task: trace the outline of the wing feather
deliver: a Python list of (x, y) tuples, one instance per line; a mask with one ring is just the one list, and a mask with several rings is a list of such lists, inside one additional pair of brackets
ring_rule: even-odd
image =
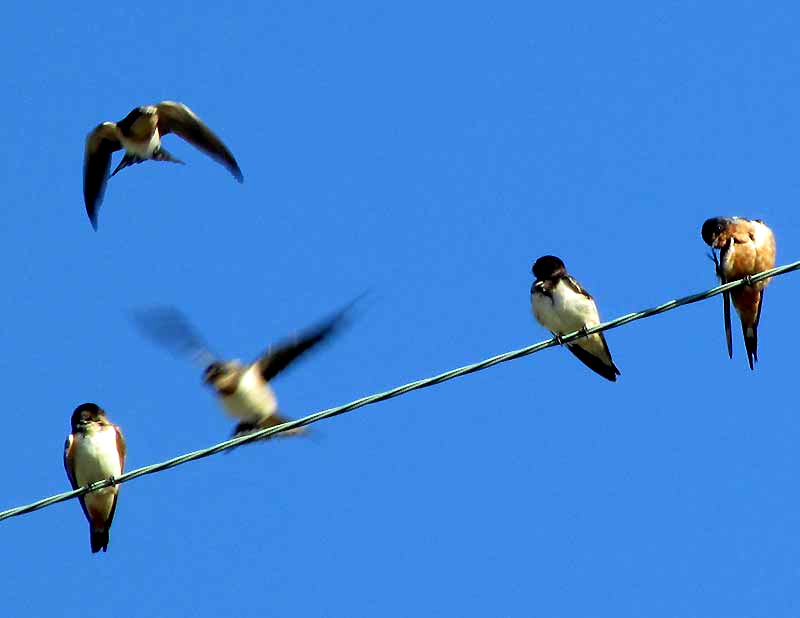
[[(72, 433), (67, 436), (64, 447), (64, 466), (68, 479), (73, 490), (79, 489), (73, 470), (73, 460), (74, 454), (73, 450), (75, 442), (74, 440), (74, 436)], [(85, 516), (87, 521), (91, 521), (89, 514), (84, 501), (84, 496), (80, 496), (78, 500)]]
[(176, 134), (196, 147), (227, 168), (239, 183), (243, 182), (243, 175), (233, 155), (218, 136), (209, 129), (191, 109), (181, 103), (170, 101), (164, 101), (156, 105), (158, 113), (158, 129), (161, 136), (171, 132)]
[(565, 276), (563, 280), (573, 291), (585, 297), (590, 300), (594, 300), (591, 294), (584, 288), (581, 285), (576, 279), (571, 276)]
[(267, 381), (273, 378), (291, 364), (295, 359), (333, 334), (343, 323), (346, 314), (355, 301), (353, 301), (330, 318), (310, 328), (291, 339), (272, 347), (256, 361), (262, 377)]
[(102, 202), (108, 177), (112, 153), (122, 148), (117, 133), (116, 125), (110, 122), (106, 122), (99, 125), (87, 136), (85, 149), (84, 164), (84, 180), (83, 189), (86, 210), (93, 228), (97, 229), (97, 213)]
[(133, 316), (134, 321), (144, 335), (171, 351), (175, 355), (189, 358), (204, 367), (211, 363), (215, 357), (208, 347), (204, 339), (184, 314), (176, 308), (167, 306), (159, 306), (134, 311)]

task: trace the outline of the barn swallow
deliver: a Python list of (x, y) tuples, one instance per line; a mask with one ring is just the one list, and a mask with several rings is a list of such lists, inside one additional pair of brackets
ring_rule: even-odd
[[(536, 279), (531, 288), (531, 305), (534, 316), (539, 323), (558, 337), (577, 331), (595, 326), (600, 323), (598, 311), (593, 297), (568, 273), (562, 260), (554, 256), (549, 255), (538, 258), (531, 269)], [(567, 344), (567, 348), (585, 365), (603, 377), (611, 381), (616, 381), (616, 376), (621, 375), (613, 361), (606, 341), (602, 333), (596, 333)]]
[[(301, 355), (329, 337), (342, 325), (346, 314), (352, 303), (331, 317), (294, 337), (268, 349), (263, 355), (250, 364), (245, 364), (238, 360), (219, 360), (208, 348), (203, 339), (188, 320), (179, 310), (168, 307), (153, 308), (138, 312), (135, 317), (139, 326), (147, 336), (178, 354), (191, 357), (204, 367), (203, 382), (213, 389), (224, 410), (239, 421), (233, 432), (233, 437), (281, 424), (289, 420), (280, 414), (276, 396), (269, 382)], [(296, 435), (304, 433), (304, 428), (295, 428), (280, 435)]]
[[(712, 248), (712, 257), (715, 263), (718, 277), (723, 284), (774, 268), (776, 247), (773, 232), (760, 220), (753, 220), (737, 217), (716, 217), (705, 220), (701, 232), (703, 240)], [(770, 279), (765, 279), (750, 285), (744, 285), (723, 293), (723, 300), (726, 341), (730, 359), (732, 356), (732, 345), (730, 304), (731, 298), (740, 318), (749, 365), (752, 370), (757, 359), (757, 331), (763, 303), (763, 293)], [(713, 251), (719, 248), (719, 260)]]
[[(76, 489), (98, 481), (119, 477), (123, 472), (126, 453), (126, 445), (120, 428), (109, 421), (101, 408), (93, 403), (84, 403), (76, 408), (71, 417), (71, 433), (66, 440), (64, 450), (64, 466), (72, 488)], [(119, 487), (115, 485), (88, 493), (78, 498), (85, 516), (89, 522), (91, 551), (95, 554), (101, 550), (106, 551), (109, 540), (109, 533), (116, 507)]]
[(113, 152), (124, 148), (125, 154), (111, 176), (128, 166), (150, 160), (184, 163), (174, 157), (162, 147), (161, 138), (172, 131), (226, 167), (239, 182), (243, 182), (243, 175), (233, 155), (221, 140), (184, 104), (171, 101), (164, 101), (158, 104), (137, 107), (119, 122), (104, 122), (91, 131), (87, 137), (84, 161), (84, 197), (86, 209), (93, 228), (97, 229), (97, 215), (104, 193)]

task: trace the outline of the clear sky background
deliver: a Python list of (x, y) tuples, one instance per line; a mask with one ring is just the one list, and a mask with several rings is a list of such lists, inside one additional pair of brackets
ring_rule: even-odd
[[(4, 200), (0, 220), (3, 279), (0, 370), (5, 398), (3, 509), (69, 489), (60, 458), (71, 412), (80, 402), (97, 401), (126, 432), (129, 470), (221, 441), (233, 428), (193, 368), (143, 339), (130, 323), (130, 310), (162, 302), (182, 307), (220, 353), (251, 360), (269, 345), (320, 319), (365, 290), (372, 291), (345, 331), (274, 382), (284, 413), (295, 417), (547, 338), (529, 313), (530, 264), (540, 255), (554, 252), (596, 298), (605, 319), (713, 286), (716, 280), (699, 227), (708, 216), (737, 214), (766, 220), (776, 233), (779, 265), (800, 258), (800, 10), (792, 3), (723, 2), (611, 3), (249, 2), (28, 2), (5, 6), (0, 41), (5, 92), (0, 102)], [(312, 436), (249, 446), (123, 485), (107, 554), (90, 554), (87, 524), (76, 500), (0, 523), (3, 559), (0, 605), (4, 616), (441, 616), (780, 617), (800, 614), (800, 421), (797, 414), (796, 306), (800, 274), (775, 279), (766, 292), (756, 372), (749, 371), (737, 322), (732, 361), (726, 355), (719, 297), (612, 331), (607, 340), (623, 376), (613, 385), (589, 371), (565, 350), (554, 349), (312, 426)], [(184, 101), (223, 138), (240, 162), (246, 183), (172, 135), (164, 143), (186, 166), (150, 163), (127, 169), (110, 181), (96, 234), (83, 211), (81, 170), (85, 135), (100, 121), (122, 119), (133, 107), (165, 99)]]

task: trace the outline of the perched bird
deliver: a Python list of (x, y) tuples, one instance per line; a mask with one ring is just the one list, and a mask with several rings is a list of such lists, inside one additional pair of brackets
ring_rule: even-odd
[[(98, 481), (119, 477), (123, 473), (126, 454), (126, 445), (120, 428), (109, 421), (101, 408), (94, 403), (84, 403), (76, 408), (71, 417), (71, 433), (66, 439), (64, 451), (64, 465), (72, 488), (76, 489)], [(88, 493), (78, 498), (84, 513), (89, 523), (91, 551), (95, 554), (101, 550), (106, 551), (109, 540), (109, 533), (116, 507), (119, 487), (115, 485)]]
[(158, 104), (137, 107), (119, 122), (104, 122), (91, 131), (87, 137), (84, 160), (84, 199), (87, 212), (93, 227), (97, 229), (97, 215), (104, 193), (113, 152), (124, 148), (125, 154), (111, 176), (128, 166), (150, 160), (184, 163), (174, 157), (162, 147), (161, 138), (172, 131), (226, 167), (239, 182), (243, 182), (243, 175), (233, 155), (221, 140), (184, 104), (171, 101), (164, 101)]
[[(701, 233), (703, 239), (712, 249), (711, 256), (715, 263), (717, 274), (722, 284), (774, 268), (776, 247), (773, 232), (761, 220), (753, 220), (737, 217), (715, 217), (704, 221)], [(732, 345), (730, 304), (731, 298), (740, 318), (749, 365), (752, 370), (757, 359), (757, 330), (762, 309), (764, 289), (769, 284), (769, 278), (750, 285), (743, 285), (723, 294), (724, 317), (727, 346), (730, 358), (732, 358)], [(719, 250), (719, 260), (714, 252), (714, 248)]]
[[(562, 260), (555, 256), (548, 255), (538, 258), (531, 269), (536, 279), (531, 288), (531, 299), (532, 311), (537, 321), (555, 335), (559, 336), (595, 326), (600, 323), (597, 307), (593, 298), (567, 271)], [(603, 377), (611, 381), (616, 381), (616, 376), (621, 375), (613, 361), (606, 341), (602, 333), (596, 333), (567, 344), (568, 349), (585, 365)]]
[[(290, 339), (270, 348), (260, 357), (250, 364), (245, 364), (238, 360), (220, 360), (210, 351), (202, 338), (188, 320), (179, 310), (168, 307), (153, 308), (138, 312), (135, 317), (140, 328), (147, 336), (178, 354), (190, 357), (204, 367), (203, 381), (214, 390), (222, 406), (227, 413), (239, 421), (233, 432), (235, 436), (284, 423), (289, 420), (280, 414), (276, 397), (269, 382), (301, 355), (329, 337), (342, 325), (345, 316), (352, 303), (331, 317)], [(303, 433), (304, 427), (282, 432), (281, 435), (294, 435)]]

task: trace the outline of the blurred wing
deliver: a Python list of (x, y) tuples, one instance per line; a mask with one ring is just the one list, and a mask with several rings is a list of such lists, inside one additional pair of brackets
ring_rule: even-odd
[(301, 333), (295, 338), (281, 343), (271, 348), (260, 358), (256, 362), (263, 378), (268, 381), (274, 377), (288, 366), (299, 356), (327, 338), (342, 325), (346, 314), (349, 310), (353, 303), (351, 302), (343, 309), (330, 318)]
[(99, 125), (87, 136), (84, 160), (84, 198), (86, 210), (93, 228), (97, 229), (97, 212), (102, 201), (108, 176), (112, 153), (122, 148), (117, 135), (116, 125), (110, 122), (106, 122)]
[(208, 349), (206, 342), (181, 311), (172, 307), (153, 307), (134, 311), (133, 316), (134, 321), (142, 333), (147, 337), (171, 351), (175, 355), (188, 358), (204, 367), (211, 363), (216, 356)]
[(178, 102), (164, 101), (156, 105), (158, 112), (158, 129), (161, 136), (173, 132), (207, 154), (215, 160), (225, 166), (239, 182), (243, 182), (243, 175), (233, 155), (225, 145), (188, 107)]

